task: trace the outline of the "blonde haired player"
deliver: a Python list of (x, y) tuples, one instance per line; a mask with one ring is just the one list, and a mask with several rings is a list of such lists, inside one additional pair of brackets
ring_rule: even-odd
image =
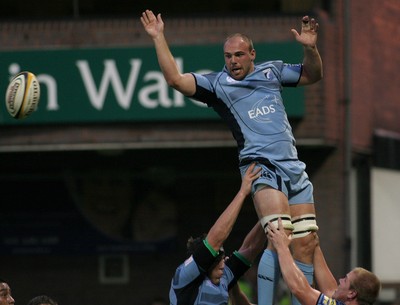
[(267, 229), (269, 242), (272, 243), (277, 251), (283, 277), (292, 293), (298, 298), (302, 305), (324, 305), (328, 304), (335, 305), (373, 305), (378, 298), (381, 287), (380, 281), (375, 274), (363, 268), (359, 267), (354, 268), (338, 281), (336, 281), (326, 263), (324, 256), (320, 247), (318, 237), (316, 233), (311, 235), (313, 239), (311, 242), (316, 246), (315, 249), (314, 259), (316, 280), (317, 285), (321, 291), (319, 291), (310, 286), (308, 282), (302, 273), (295, 264), (289, 249), (289, 245), (291, 241), (291, 236), (288, 237), (283, 231), (283, 224), (280, 218), (277, 226), (269, 222)]

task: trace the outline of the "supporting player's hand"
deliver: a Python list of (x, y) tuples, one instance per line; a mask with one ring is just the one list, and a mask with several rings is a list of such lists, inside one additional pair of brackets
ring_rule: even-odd
[(140, 19), (142, 23), (144, 28), (149, 35), (150, 36), (154, 39), (155, 38), (160, 34), (162, 34), (164, 30), (164, 24), (160, 14), (159, 13), (156, 17), (155, 14), (150, 10), (146, 10), (146, 11), (142, 13), (142, 15)]
[(290, 29), (293, 34), (297, 42), (301, 43), (303, 46), (308, 47), (315, 47), (317, 43), (317, 34), (319, 25), (314, 18), (310, 18), (309, 16), (305, 16), (302, 18), (302, 22), (301, 33), (299, 34), (296, 29)]
[(253, 181), (259, 178), (261, 174), (261, 167), (259, 167), (255, 168), (256, 164), (257, 163), (252, 163), (248, 168), (246, 171), (245, 175), (242, 177), (242, 181), (241, 185), (240, 192), (243, 192), (245, 196), (249, 195), (250, 194)]
[(288, 248), (290, 244), (292, 239), (292, 234), (287, 235), (285, 232), (281, 218), (279, 218), (278, 221), (278, 227), (277, 227), (271, 222), (269, 222), (267, 228), (267, 232), (268, 240), (273, 244), (274, 248), (278, 250), (279, 249), (284, 247)]

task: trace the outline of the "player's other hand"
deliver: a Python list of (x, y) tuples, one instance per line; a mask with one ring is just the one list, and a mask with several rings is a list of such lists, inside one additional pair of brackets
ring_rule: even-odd
[(278, 250), (283, 248), (286, 247), (286, 249), (290, 245), (292, 238), (292, 234), (287, 235), (283, 226), (282, 220), (280, 217), (278, 220), (278, 227), (277, 227), (271, 222), (268, 223), (267, 230), (267, 236), (269, 241), (273, 244), (274, 248)]
[(240, 191), (244, 193), (246, 196), (250, 194), (253, 181), (259, 178), (261, 174), (261, 167), (254, 168), (256, 167), (256, 163), (252, 163), (248, 168), (246, 171), (245, 175), (242, 178), (242, 182), (241, 186)]
[(319, 26), (319, 25), (315, 19), (308, 16), (304, 16), (302, 19), (301, 26), (301, 31), (300, 35), (296, 29), (290, 29), (293, 34), (296, 40), (304, 46), (309, 47), (315, 47), (317, 42), (317, 34)]
[(155, 38), (161, 33), (163, 33), (164, 29), (164, 24), (160, 14), (159, 13), (156, 17), (155, 14), (150, 10), (146, 10), (146, 11), (142, 13), (142, 15), (140, 19), (146, 32), (153, 38)]

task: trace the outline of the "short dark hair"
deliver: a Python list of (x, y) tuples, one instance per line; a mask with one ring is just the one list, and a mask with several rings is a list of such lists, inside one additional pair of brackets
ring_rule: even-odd
[(203, 242), (204, 238), (205, 240), (207, 235), (208, 234), (204, 233), (203, 234), (195, 238), (191, 237), (188, 240), (186, 245), (187, 251), (187, 255), (188, 257), (192, 255), (193, 255)]
[[(200, 236), (195, 238), (191, 237), (188, 239), (187, 244), (187, 255), (188, 257), (194, 254), (199, 247), (203, 244), (205, 239), (206, 239), (207, 235), (208, 234), (204, 233)], [(225, 253), (223, 249), (223, 247), (221, 247), (218, 254), (215, 258), (214, 262), (207, 272), (209, 272), (215, 268), (220, 262), (221, 260), (225, 258)]]
[(40, 295), (33, 298), (29, 301), (28, 305), (58, 305), (57, 302), (48, 296), (46, 295)]

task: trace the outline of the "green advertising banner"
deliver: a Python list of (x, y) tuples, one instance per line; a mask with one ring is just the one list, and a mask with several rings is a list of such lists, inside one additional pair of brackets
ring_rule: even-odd
[[(0, 52), (0, 86), (3, 99), (0, 108), (0, 125), (19, 124), (35, 124), (84, 122), (88, 123), (150, 121), (219, 119), (213, 110), (200, 103), (184, 97), (176, 91), (168, 87), (159, 68), (154, 48), (150, 47), (126, 48), (61, 49), (48, 50), (10, 51)], [(5, 94), (10, 78), (20, 71), (30, 71), (36, 75), (40, 84), (41, 94), (38, 110), (25, 120), (16, 120), (7, 113), (4, 100)], [(180, 69), (184, 72), (202, 72), (220, 71), (224, 64), (222, 45), (204, 45), (202, 46), (183, 46), (171, 48)], [(280, 59), (290, 63), (299, 63), (302, 59), (302, 48), (295, 42), (256, 44), (257, 61)], [(289, 117), (302, 117), (304, 112), (304, 88), (286, 88), (284, 92), (285, 105)]]

